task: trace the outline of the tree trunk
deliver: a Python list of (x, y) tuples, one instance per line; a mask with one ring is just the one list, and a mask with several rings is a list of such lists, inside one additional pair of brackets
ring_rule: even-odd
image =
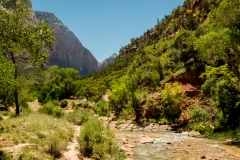
[[(18, 96), (18, 89), (16, 88), (14, 92), (15, 103), (16, 107), (16, 115), (19, 115), (20, 114), (20, 110)], [(18, 77), (18, 69), (16, 61), (14, 56), (12, 52), (11, 54), (11, 57), (12, 61), (15, 65), (15, 69), (14, 78), (16, 81)]]
[(20, 113), (20, 109), (18, 101), (18, 91), (19, 90), (15, 89), (15, 94), (14, 92), (16, 106), (16, 115), (19, 115)]

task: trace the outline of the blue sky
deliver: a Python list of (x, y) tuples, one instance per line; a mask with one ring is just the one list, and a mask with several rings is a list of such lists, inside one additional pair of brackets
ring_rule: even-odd
[(166, 15), (170, 14), (172, 10), (178, 6), (183, 4), (184, 0), (110, 0), (32, 0), (33, 9), (39, 11), (47, 11), (55, 14), (78, 38), (85, 47), (89, 49), (96, 59), (100, 62), (114, 53), (119, 53), (119, 49), (129, 43), (131, 38), (139, 37), (140, 36), (149, 29), (153, 28), (157, 22), (157, 18), (162, 19)]

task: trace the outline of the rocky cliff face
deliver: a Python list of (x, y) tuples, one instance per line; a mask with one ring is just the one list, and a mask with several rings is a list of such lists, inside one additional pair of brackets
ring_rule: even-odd
[(70, 68), (70, 67), (76, 69), (80, 72), (80, 75), (86, 75), (94, 71), (98, 71), (98, 63), (97, 61), (90, 51), (84, 47), (75, 35), (52, 13), (35, 11), (35, 13), (37, 20), (42, 20), (47, 19), (49, 24), (54, 30), (54, 36), (56, 40), (53, 45), (53, 50), (50, 51), (50, 55), (49, 60), (50, 65), (58, 65), (59, 67)]
[(109, 58), (106, 59), (102, 62), (98, 64), (98, 70), (100, 70), (106, 67), (115, 60), (118, 55), (116, 53), (112, 54)]

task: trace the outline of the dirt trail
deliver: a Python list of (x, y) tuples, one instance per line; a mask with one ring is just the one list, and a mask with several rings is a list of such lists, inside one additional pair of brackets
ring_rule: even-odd
[(60, 158), (60, 160), (79, 160), (78, 154), (79, 155), (78, 147), (77, 136), (79, 136), (81, 128), (80, 126), (75, 125), (74, 128), (75, 132), (74, 130), (74, 136), (72, 140), (69, 144), (67, 148), (67, 151), (63, 153), (63, 157)]
[(34, 145), (35, 144), (24, 143), (23, 144), (19, 144), (11, 147), (5, 147), (0, 149), (3, 150), (10, 152), (8, 153), (19, 153), (17, 152), (21, 151), (22, 148), (26, 146)]
[(38, 101), (38, 100), (33, 101), (35, 102), (28, 102), (29, 107), (35, 112), (41, 107), (41, 105)]

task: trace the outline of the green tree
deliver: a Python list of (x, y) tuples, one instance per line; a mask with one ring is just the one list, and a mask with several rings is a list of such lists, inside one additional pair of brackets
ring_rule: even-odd
[[(46, 61), (48, 54), (48, 49), (52, 47), (52, 43), (54, 39), (53, 35), (53, 31), (51, 31), (49, 26), (46, 23), (46, 21), (40, 21), (34, 24), (33, 19), (33, 13), (31, 9), (30, 9), (28, 5), (31, 2), (27, 0), (1, 0), (1, 7), (0, 18), (1, 22), (0, 29), (0, 49), (6, 58), (14, 64), (15, 68), (14, 75), (14, 79), (18, 80), (20, 74), (24, 67), (28, 64), (40, 64)], [(19, 88), (15, 88), (14, 94), (16, 109), (16, 115), (20, 115), (19, 102)]]
[(130, 91), (129, 98), (129, 102), (131, 106), (134, 110), (136, 118), (136, 119), (134, 120), (139, 121), (141, 114), (141, 109), (140, 100), (141, 96), (140, 91), (139, 85), (140, 87), (141, 73), (141, 72), (139, 68), (137, 68), (137, 64), (135, 60), (130, 67), (128, 73), (129, 77), (129, 81), (127, 82), (127, 86), (129, 93)]
[(51, 100), (61, 100), (65, 98), (70, 98), (71, 96), (75, 96), (77, 92), (82, 86), (82, 82), (80, 79), (79, 72), (76, 70), (72, 68), (60, 68), (60, 70), (58, 66), (50, 66), (47, 71), (44, 71), (42, 78), (43, 82), (38, 83), (39, 88), (38, 86), (39, 93), (38, 98), (39, 102), (44, 103), (45, 103)]
[(128, 75), (122, 77), (111, 82), (111, 92), (109, 93), (110, 105), (113, 109), (117, 115), (121, 112), (124, 107), (132, 107), (135, 113), (137, 122), (140, 118), (141, 114), (141, 107), (140, 102), (141, 96), (140, 87), (141, 73), (139, 68), (137, 68), (137, 63), (134, 61), (130, 67), (128, 71)]
[(116, 115), (120, 115), (119, 114), (122, 110), (122, 108), (127, 107), (128, 100), (128, 96), (129, 94), (128, 89), (126, 85), (128, 83), (129, 79), (129, 77), (128, 76), (124, 76), (120, 78), (112, 81), (111, 84), (111, 91), (109, 93), (110, 107), (114, 110)]
[(181, 91), (181, 87), (176, 83), (170, 84), (171, 83), (166, 83), (164, 87), (164, 89), (161, 93), (162, 97), (161, 101), (163, 109), (164, 109), (165, 115), (169, 116), (171, 118), (177, 118), (179, 117), (181, 113), (184, 108), (186, 100), (187, 100), (187, 96), (186, 96), (185, 92)]
[(16, 81), (15, 81), (13, 77), (14, 71), (14, 65), (10, 62), (7, 61), (5, 57), (4, 57), (0, 54), (0, 87), (0, 104), (2, 104), (6, 107), (10, 106), (8, 105), (13, 105), (14, 99), (13, 94), (14, 90), (17, 86), (18, 85)]
[(207, 66), (206, 68), (206, 72), (201, 75), (201, 77), (205, 77), (207, 79), (206, 80), (202, 86), (202, 91), (203, 95), (207, 97), (211, 97), (211, 101), (213, 105), (217, 107), (219, 111), (223, 112), (224, 124), (222, 125), (237, 126), (239, 125), (239, 121), (240, 115), (239, 117), (240, 107), (240, 93), (238, 88), (236, 84), (236, 79), (232, 77), (230, 73), (227, 65), (222, 65), (224, 66), (217, 67), (213, 67)]
[(209, 22), (207, 23), (207, 27), (204, 34), (200, 36), (198, 40), (195, 42), (194, 46), (197, 51), (199, 51), (199, 57), (209, 65), (217, 67), (221, 65), (228, 64), (230, 70), (234, 72), (240, 78), (239, 70), (240, 60), (240, 51), (239, 47), (240, 33), (240, 27), (239, 29), (240, 21), (240, 15), (239, 8), (240, 4), (239, 0), (234, 0), (230, 1), (226, 0), (222, 0), (218, 8), (212, 11), (209, 17)]

